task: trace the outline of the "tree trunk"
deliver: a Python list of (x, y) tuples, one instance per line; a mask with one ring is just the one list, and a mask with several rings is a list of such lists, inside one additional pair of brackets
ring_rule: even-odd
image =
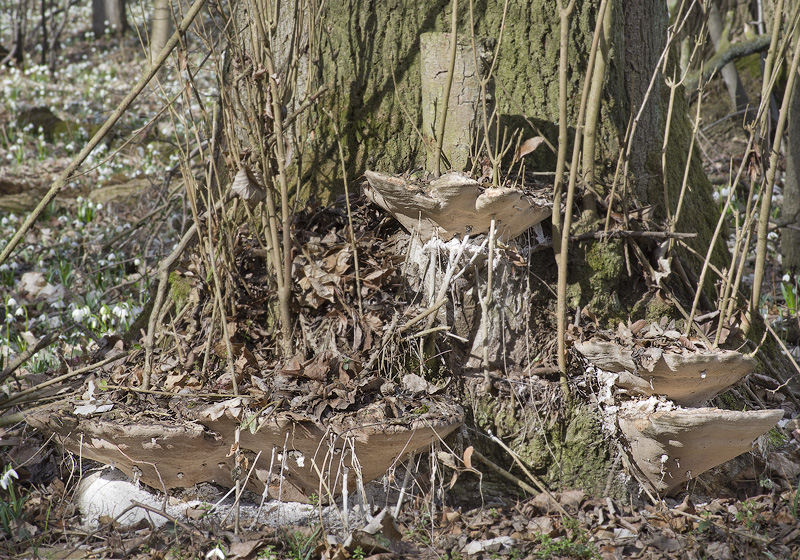
[(172, 16), (170, 6), (170, 0), (154, 0), (154, 10), (151, 28), (149, 52), (150, 60), (154, 60), (161, 51), (169, 38), (171, 33), (171, 28)]
[(796, 273), (800, 272), (800, 87), (795, 87), (789, 109), (788, 141), (786, 145), (786, 170), (783, 193), (784, 199), (781, 216), (784, 226), (781, 232), (781, 243), (782, 263), (784, 270), (790, 270)]
[[(303, 159), (301, 197), (312, 194), (327, 202), (342, 184), (338, 141), (342, 143), (348, 178), (360, 177), (366, 169), (393, 174), (425, 166), (426, 149), (418, 131), (422, 128), (420, 38), (423, 33), (450, 31), (450, 1), (365, 3), (348, 0), (323, 4), (320, 29), (304, 34), (296, 79), (296, 99), (283, 100), (289, 115), (305, 96), (323, 85), (331, 86), (313, 111), (303, 116), (299, 134), (311, 147)], [(644, 0), (612, 2), (611, 47), (597, 133), (595, 188), (603, 198), (609, 195), (621, 149), (629, 154), (623, 199), (630, 208), (653, 204), (657, 223), (675, 214), (686, 174), (686, 193), (676, 231), (696, 232), (698, 236), (689, 243), (704, 256), (717, 222), (718, 210), (697, 149), (690, 149), (692, 130), (683, 89), (676, 94), (663, 170), (662, 149), (670, 91), (660, 72), (667, 36), (666, 4)], [(476, 427), (505, 438), (530, 464), (546, 472), (550, 483), (582, 486), (592, 493), (608, 492), (610, 461), (616, 452), (602, 444), (601, 423), (585, 405), (567, 409), (551, 388), (537, 383), (522, 397), (496, 393), (510, 389), (493, 375), (463, 379), (464, 399)], [(474, 7), (474, 33), (499, 52), (494, 73), (494, 103), (508, 134), (521, 133), (523, 139), (542, 133), (557, 147), (559, 19), (555, 1), (535, 0), (531, 3), (509, 2), (502, 42), (497, 42), (503, 18), (503, 3), (480, 3)], [(602, 312), (604, 321), (663, 310), (637, 304), (626, 273), (622, 242), (582, 245), (573, 252), (570, 267), (569, 305), (574, 310), (588, 305)], [(497, 303), (528, 323), (515, 327), (533, 337), (521, 358), (499, 352), (500, 373), (536, 369), (536, 354), (546, 354), (553, 336), (552, 309), (554, 301), (539, 279), (527, 278), (530, 309), (517, 313), (521, 292), (508, 285), (509, 300)], [(568, 117), (573, 132), (599, 1), (578, 0), (570, 22)], [(527, 157), (528, 170), (553, 171), (556, 157), (542, 149)], [(553, 281), (555, 268), (551, 255), (531, 264), (541, 280)], [(469, 40), (473, 29), (468, 8), (459, 13), (458, 33)], [(297, 21), (298, 11), (283, 9), (278, 35)], [(238, 75), (251, 64), (246, 56), (232, 57), (233, 71)], [(727, 252), (721, 237), (715, 248), (714, 263), (722, 266)], [(480, 310), (447, 309), (447, 313), (478, 318)], [(275, 53), (279, 69), (290, 56), (287, 49)], [(634, 135), (625, 142), (629, 120), (637, 117)], [(248, 94), (242, 84), (231, 96), (245, 99)], [(264, 123), (266, 116), (247, 114), (241, 117)], [(687, 253), (682, 255), (690, 265), (697, 260)], [(545, 415), (541, 407), (543, 401), (551, 407)], [(670, 75), (674, 57), (670, 56), (667, 66)], [(512, 273), (497, 282), (511, 281)], [(281, 72), (283, 83), (292, 78)], [(581, 224), (592, 230), (596, 224)]]
[(128, 29), (128, 25), (125, 10), (125, 0), (92, 0), (92, 27), (95, 37), (102, 37), (106, 32), (108, 27), (117, 34), (121, 34)]

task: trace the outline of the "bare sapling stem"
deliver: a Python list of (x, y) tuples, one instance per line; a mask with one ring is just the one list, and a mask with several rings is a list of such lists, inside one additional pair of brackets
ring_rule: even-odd
[(603, 21), (599, 41), (599, 50), (595, 60), (587, 103), (585, 124), (583, 136), (582, 168), (585, 190), (582, 203), (584, 215), (588, 221), (594, 222), (598, 219), (596, 203), (598, 195), (595, 185), (595, 163), (597, 139), (597, 131), (610, 47), (613, 19), (613, 0), (610, 0), (609, 5), (605, 7), (603, 15), (597, 17)]
[(450, 95), (454, 72), (457, 47), (457, 26), (458, 0), (453, 0), (452, 4), (451, 37), (447, 77), (445, 83), (436, 134), (436, 166), (435, 173), (437, 177), (441, 175), (442, 152), (444, 140), (445, 128)]
[[(754, 315), (758, 312), (761, 295), (761, 289), (764, 275), (767, 249), (767, 239), (772, 197), (783, 134), (785, 129), (792, 95), (795, 85), (795, 81), (800, 60), (800, 33), (796, 33), (794, 50), (787, 82), (780, 110), (769, 160), (765, 186), (763, 191), (757, 229), (757, 235), (756, 256), (750, 312)], [(772, 25), (778, 25), (777, 20)]]
[[(563, 234), (561, 210), (564, 186), (564, 177), (568, 137), (567, 104), (568, 95), (567, 88), (567, 66), (569, 39), (569, 19), (575, 5), (575, 0), (571, 0), (565, 9), (562, 0), (558, 0), (558, 8), (560, 20), (559, 94), (559, 126), (558, 147), (552, 217), (553, 249), (558, 266), (559, 282), (562, 274), (566, 274), (561, 258)], [(566, 397), (569, 393), (566, 358), (565, 333), (565, 304), (559, 301), (557, 305), (557, 316), (558, 342), (557, 357), (562, 389)], [(566, 213), (572, 212), (568, 207)]]
[(276, 161), (278, 169), (278, 179), (280, 190), (282, 230), (282, 242), (283, 256), (282, 269), (283, 283), (279, 292), (279, 310), (282, 329), (282, 347), (285, 357), (292, 354), (292, 329), (290, 305), (291, 297), (291, 237), (292, 233), (285, 149), (281, 96), (274, 65), (274, 60), (270, 47), (266, 47), (265, 60), (268, 73), (274, 123)]
[(357, 299), (358, 301), (359, 314), (363, 317), (363, 310), (360, 273), (358, 252), (349, 197), (349, 188), (347, 178), (347, 172), (343, 146), (340, 135), (338, 124), (333, 114), (328, 111), (326, 111), (332, 123), (336, 137), (343, 177), (343, 181), (345, 193), (345, 199), (351, 246), (353, 253), (355, 277)]
[[(589, 96), (592, 88), (592, 79), (600, 39), (603, 33), (604, 18), (608, 3), (607, 0), (602, 0), (599, 9), (580, 102), (571, 162), (564, 219), (561, 227), (559, 247), (556, 257), (558, 262), (557, 304), (558, 338), (558, 360), (563, 395), (568, 399), (570, 394), (567, 380), (566, 361), (566, 298), (569, 238), (572, 221), (572, 213), (583, 135), (583, 128)], [(564, 85), (566, 86), (566, 65), (560, 64), (566, 60), (568, 44), (563, 41), (568, 38), (564, 31), (568, 26), (569, 14), (561, 10), (562, 26), (562, 47), (559, 72), (560, 81), (564, 70)], [(560, 93), (560, 109), (566, 113), (566, 87)], [(562, 145), (564, 152), (562, 157), (566, 158), (566, 139), (559, 137), (559, 156), (562, 156)], [(562, 173), (561, 180), (563, 189), (563, 164), (559, 169)], [(566, 10), (571, 11), (574, 5), (572, 1)], [(557, 236), (554, 228), (554, 242)], [(562, 131), (560, 122), (560, 137)], [(566, 120), (562, 123), (566, 126)], [(554, 203), (554, 213), (556, 208)]]
[[(488, 111), (487, 94), (487, 87), (493, 76), (494, 69), (499, 55), (499, 45), (501, 45), (504, 32), (509, 0), (505, 0), (504, 7), (497, 44), (489, 70), (480, 80), (480, 85), (481, 107), (483, 119), (484, 135), (484, 139), (487, 149), (487, 154), (492, 165), (492, 183), (495, 187), (499, 186), (500, 180), (500, 164), (502, 157), (501, 151), (502, 147), (499, 146), (493, 151), (490, 140), (490, 132), (492, 121), (496, 114), (494, 111), (491, 116)], [(478, 53), (474, 31), (475, 27), (474, 16), (474, 1), (470, 0), (470, 24), (472, 31), (471, 37), (473, 54), (476, 70), (480, 68)], [(572, 0), (573, 5), (576, 0)]]

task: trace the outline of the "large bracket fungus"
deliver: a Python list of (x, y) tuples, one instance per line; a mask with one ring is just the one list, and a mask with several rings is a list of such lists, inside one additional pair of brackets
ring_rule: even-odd
[(528, 195), (516, 189), (506, 187), (484, 188), (476, 181), (461, 173), (453, 172), (444, 175), (427, 184), (398, 177), (367, 171), (368, 184), (364, 186), (364, 194), (368, 199), (394, 216), (409, 232), (417, 230), (423, 242), (436, 236), (447, 241), (457, 235), (475, 235), (488, 232), (493, 218), (496, 223), (498, 238), (511, 240), (551, 215), (552, 202)]

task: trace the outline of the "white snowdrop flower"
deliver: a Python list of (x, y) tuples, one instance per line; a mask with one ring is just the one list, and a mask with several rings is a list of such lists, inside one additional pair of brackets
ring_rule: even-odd
[(95, 205), (95, 209), (99, 211), (100, 210), (102, 210), (103, 206), (103, 204), (102, 203), (98, 203)]
[(141, 260), (138, 258), (137, 257), (134, 261), (134, 267), (135, 265), (137, 267), (141, 265)]
[(0, 272), (2, 272), (9, 271), (10, 269), (9, 265), (7, 263), (3, 263), (5, 264), (0, 265)]
[(15, 223), (18, 219), (18, 217), (14, 214), (13, 213), (9, 215), (8, 218), (10, 222)]
[(78, 196), (76, 200), (79, 204), (83, 202), (83, 200), (84, 200), (82, 196)]
[(15, 313), (15, 315), (19, 317), (24, 315), (25, 313), (24, 309), (22, 307), (18, 307)]
[(127, 308), (123, 305), (118, 304), (112, 309), (112, 313), (118, 317), (123, 320), (129, 316), (129, 312)]
[(9, 263), (9, 265), (12, 270), (15, 270), (19, 267), (19, 263), (15, 262), (13, 262)]
[(4, 472), (0, 481), (0, 486), (3, 490), (7, 490), (10, 485), (11, 487), (12, 483), (11, 477), (18, 479), (19, 477), (15, 470), (12, 468)]
[(109, 262), (111, 262), (115, 261), (117, 257), (116, 257), (115, 253), (112, 252), (108, 254), (106, 258)]
[(8, 308), (9, 308), (13, 307), (17, 305), (17, 300), (16, 302), (15, 298), (11, 297), (12, 298), (9, 298), (6, 304)]
[(88, 323), (91, 328), (96, 329), (99, 325), (97, 318), (93, 317), (89, 320), (89, 322)]
[(787, 273), (788, 274), (784, 274), (782, 278), (782, 282), (787, 283), (791, 281), (791, 276)]
[(73, 320), (77, 322), (81, 322), (85, 319), (90, 315), (90, 310), (88, 306), (83, 306), (85, 307), (80, 307), (73, 310), (72, 314)]
[(46, 322), (48, 319), (47, 315), (44, 313), (42, 313), (36, 320), (42, 323)]
[(768, 236), (768, 239), (773, 241), (777, 239), (778, 238), (778, 234), (777, 233), (773, 231), (774, 232), (769, 232), (767, 238)]
[(206, 553), (205, 558), (208, 560), (218, 559), (223, 560), (226, 558), (225, 554), (219, 547), (215, 547), (215, 548)]
[(9, 225), (9, 221), (7, 217), (3, 217), (0, 221), (0, 225), (5, 226)]
[(669, 458), (668, 455), (664, 454), (662, 454), (660, 458), (661, 463), (663, 464), (667, 462)]

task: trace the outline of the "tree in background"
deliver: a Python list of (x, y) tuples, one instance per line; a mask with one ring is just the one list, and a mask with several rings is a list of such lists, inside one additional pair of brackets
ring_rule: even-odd
[(93, 12), (92, 25), (92, 29), (96, 37), (100, 37), (104, 35), (109, 28), (118, 34), (124, 33), (128, 28), (128, 24), (125, 9), (125, 0), (92, 0), (92, 8)]
[(150, 34), (149, 57), (150, 61), (154, 60), (161, 51), (169, 38), (172, 28), (172, 15), (171, 11), (170, 0), (153, 0), (154, 4), (154, 8)]

